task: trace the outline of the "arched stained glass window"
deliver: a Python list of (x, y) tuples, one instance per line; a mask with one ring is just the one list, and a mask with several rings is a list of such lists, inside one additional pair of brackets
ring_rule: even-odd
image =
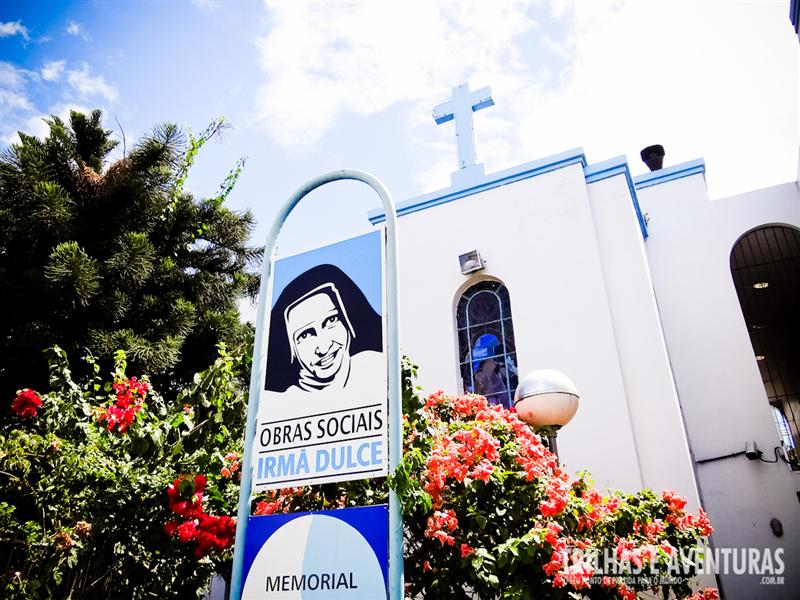
[(511, 408), (518, 379), (518, 372), (509, 294), (505, 286), (498, 281), (482, 281), (468, 288), (459, 299), (456, 312), (459, 353), (459, 364), (464, 391), (484, 395), (491, 402)]

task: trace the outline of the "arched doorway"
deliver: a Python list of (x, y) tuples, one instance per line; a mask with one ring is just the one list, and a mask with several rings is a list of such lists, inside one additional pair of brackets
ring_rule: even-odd
[(770, 225), (752, 230), (741, 238), (732, 249), (730, 265), (740, 304), (748, 329), (753, 349), (782, 444), (794, 469), (800, 469), (797, 450), (800, 445), (800, 231), (788, 226)]

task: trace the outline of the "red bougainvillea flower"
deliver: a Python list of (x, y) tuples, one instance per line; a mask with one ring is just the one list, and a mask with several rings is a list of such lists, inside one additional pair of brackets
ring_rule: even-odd
[(202, 500), (207, 482), (205, 475), (199, 475), (193, 478), (183, 476), (176, 479), (167, 487), (167, 493), (170, 510), (174, 513), (178, 515), (189, 519), (199, 517), (203, 512)]
[(566, 579), (573, 588), (578, 590), (590, 587), (590, 579), (594, 574), (594, 570), (591, 564), (585, 561), (578, 561), (567, 567)]
[(174, 521), (169, 521), (164, 524), (164, 529), (165, 533), (169, 536), (173, 536), (176, 532), (178, 527), (178, 523)]
[(204, 514), (199, 519), (197, 539), (197, 546), (195, 549), (195, 554), (198, 558), (206, 555), (212, 552), (220, 552), (232, 546), (235, 535), (235, 519), (228, 516), (213, 516)]
[(427, 528), (424, 535), (429, 538), (437, 540), (443, 545), (453, 546), (456, 540), (447, 532), (454, 532), (458, 527), (458, 521), (454, 511), (449, 509), (442, 511), (435, 511), (433, 515), (427, 519)]
[(666, 518), (666, 522), (674, 526), (680, 530), (685, 530), (691, 528), (695, 529), (703, 536), (708, 536), (714, 532), (707, 514), (702, 508), (698, 510), (698, 514), (694, 515), (685, 511), (686, 499), (680, 496), (673, 491), (665, 489), (662, 495), (663, 500), (667, 502), (670, 513)]
[(142, 407), (141, 404), (135, 404), (122, 409), (117, 405), (113, 405), (101, 410), (98, 416), (98, 422), (106, 422), (106, 427), (108, 431), (122, 433), (126, 432), (133, 422), (136, 415)]
[(549, 543), (551, 546), (556, 547), (557, 543), (558, 535), (562, 530), (563, 532), (563, 527), (557, 523), (553, 522), (547, 523), (547, 532), (545, 537), (545, 541)]
[(282, 506), (282, 502), (275, 500), (277, 501), (259, 501), (256, 506), (254, 513), (256, 515), (269, 515), (274, 513), (280, 510)]
[[(434, 421), (446, 418), (453, 422), (472, 420), (474, 424), (470, 427), (453, 431), (441, 429), (433, 434), (435, 441), (423, 475), (423, 487), (431, 497), (434, 510), (442, 507), (453, 483), (461, 484), (468, 478), (486, 483), (490, 480), (500, 456), (499, 451), (500, 443), (490, 430), (500, 422), (504, 422), (503, 408), (490, 406), (484, 397), (469, 394), (455, 398), (446, 395), (441, 391), (428, 397), (424, 411)], [(406, 437), (406, 443), (413, 442), (414, 437)]]
[(116, 395), (114, 403), (108, 407), (100, 409), (97, 418), (98, 422), (105, 423), (109, 432), (125, 433), (133, 423), (136, 415), (142, 408), (147, 394), (150, 390), (150, 384), (145, 381), (140, 381), (135, 377), (118, 379), (112, 385)]
[(548, 499), (540, 504), (540, 510), (543, 516), (548, 517), (557, 515), (565, 509), (567, 502), (569, 488), (566, 479), (566, 474), (561, 474), (562, 476), (558, 478), (554, 476), (549, 480), (546, 488), (546, 492)]
[(266, 494), (261, 501), (257, 502), (254, 513), (256, 515), (267, 515), (279, 512), (285, 513), (291, 511), (291, 503), (294, 498), (303, 496), (307, 492), (307, 488), (299, 487), (290, 487), (275, 491), (271, 491)]
[(138, 381), (136, 377), (127, 379), (123, 378), (116, 381), (111, 385), (116, 393), (116, 404), (121, 408), (126, 408), (135, 403), (139, 403), (143, 401), (150, 390), (150, 386), (148, 382), (144, 381)]
[(196, 523), (193, 521), (185, 521), (177, 527), (177, 535), (181, 542), (186, 543), (194, 539), (198, 532)]
[(182, 476), (173, 481), (167, 488), (169, 507), (172, 512), (184, 518), (183, 522), (169, 521), (163, 526), (167, 536), (176, 537), (185, 544), (195, 541), (194, 555), (199, 559), (211, 553), (223, 551), (233, 545), (235, 534), (236, 520), (228, 516), (214, 516), (206, 514), (203, 507), (203, 496), (208, 482), (205, 475), (199, 474), (193, 477)]
[[(410, 483), (428, 494), (419, 502), (411, 502), (417, 523), (426, 524), (419, 550), (412, 557), (423, 573), (443, 571), (458, 556), (465, 563), (476, 550), (466, 541), (488, 548), (480, 535), (495, 541), (505, 533), (505, 523), (517, 521), (519, 542), (537, 550), (537, 568), (560, 597), (579, 594), (635, 600), (640, 584), (629, 587), (620, 579), (595, 572), (594, 560), (613, 551), (613, 560), (631, 571), (648, 568), (654, 572), (667, 572), (671, 558), (712, 531), (705, 512), (688, 513), (686, 499), (671, 491), (665, 491), (660, 498), (648, 489), (633, 495), (616, 492), (605, 494), (594, 488), (587, 474), (573, 478), (559, 467), (557, 457), (551, 453), (533, 429), (521, 421), (515, 411), (489, 403), (483, 397), (472, 394), (452, 396), (439, 392), (429, 395), (422, 408), (404, 418), (404, 445), (422, 470)], [(498, 487), (519, 486), (519, 495), (531, 504), (517, 514), (503, 507), (494, 515), (473, 509), (490, 496), (501, 497)], [(697, 595), (691, 600), (717, 600), (713, 591)], [(455, 589), (460, 583), (446, 574), (442, 580)], [(641, 507), (635, 522), (629, 518), (631, 507)], [(268, 512), (276, 508), (266, 502), (261, 508)], [(493, 528), (478, 523), (494, 521)], [(503, 533), (498, 536), (493, 532), (498, 526)], [(504, 543), (500, 551), (510, 552)]]
[(670, 511), (675, 512), (681, 511), (686, 506), (687, 500), (683, 497), (679, 495), (675, 492), (671, 490), (664, 490), (662, 493), (662, 497), (664, 501), (666, 501), (669, 507)]
[(233, 474), (237, 472), (240, 468), (240, 464), (238, 460), (239, 456), (237, 452), (228, 452), (224, 457), (225, 463), (220, 471), (220, 475), (225, 478), (231, 478)]
[(652, 522), (645, 524), (644, 528), (644, 532), (646, 536), (650, 541), (654, 541), (662, 534), (666, 527), (666, 524), (661, 519), (657, 519)]
[(31, 419), (37, 417), (37, 409), (42, 406), (42, 400), (38, 393), (33, 390), (27, 388), (18, 392), (17, 396), (12, 403), (12, 411), (23, 419)]

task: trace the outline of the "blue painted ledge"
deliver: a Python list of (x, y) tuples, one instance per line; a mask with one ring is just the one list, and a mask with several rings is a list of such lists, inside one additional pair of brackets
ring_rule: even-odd
[(701, 174), (705, 173), (705, 161), (701, 158), (690, 161), (637, 176), (633, 179), (636, 190), (639, 190), (663, 183), (697, 174)]
[(628, 165), (626, 157), (622, 155), (605, 161), (588, 165), (584, 169), (584, 173), (587, 183), (592, 183), (618, 175), (628, 173)]
[(584, 167), (584, 174), (587, 184), (593, 183), (616, 176), (621, 175), (625, 177), (633, 203), (635, 211), (642, 235), (646, 241), (648, 234), (646, 222), (641, 210), (636, 192), (633, 179), (630, 172), (627, 160), (625, 156), (619, 156), (602, 162), (590, 165)]
[[(582, 148), (576, 148), (565, 152), (485, 176), (484, 180), (474, 185), (459, 189), (452, 187), (440, 190), (404, 201), (397, 205), (397, 215), (402, 216), (452, 201), (481, 192), (518, 181), (543, 174), (575, 164), (586, 167), (586, 159)], [(377, 225), (385, 220), (385, 212), (381, 209), (375, 209), (368, 212), (368, 218), (372, 224)]]

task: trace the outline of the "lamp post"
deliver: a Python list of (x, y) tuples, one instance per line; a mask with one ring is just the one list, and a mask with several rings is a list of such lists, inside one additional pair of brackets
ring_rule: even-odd
[(515, 393), (514, 404), (519, 418), (524, 422), (538, 429), (547, 436), (550, 449), (558, 459), (558, 452), (556, 439), (558, 430), (569, 422), (577, 412), (579, 401), (579, 395), (572, 381), (561, 372), (547, 369), (533, 371), (525, 376), (519, 383)]

